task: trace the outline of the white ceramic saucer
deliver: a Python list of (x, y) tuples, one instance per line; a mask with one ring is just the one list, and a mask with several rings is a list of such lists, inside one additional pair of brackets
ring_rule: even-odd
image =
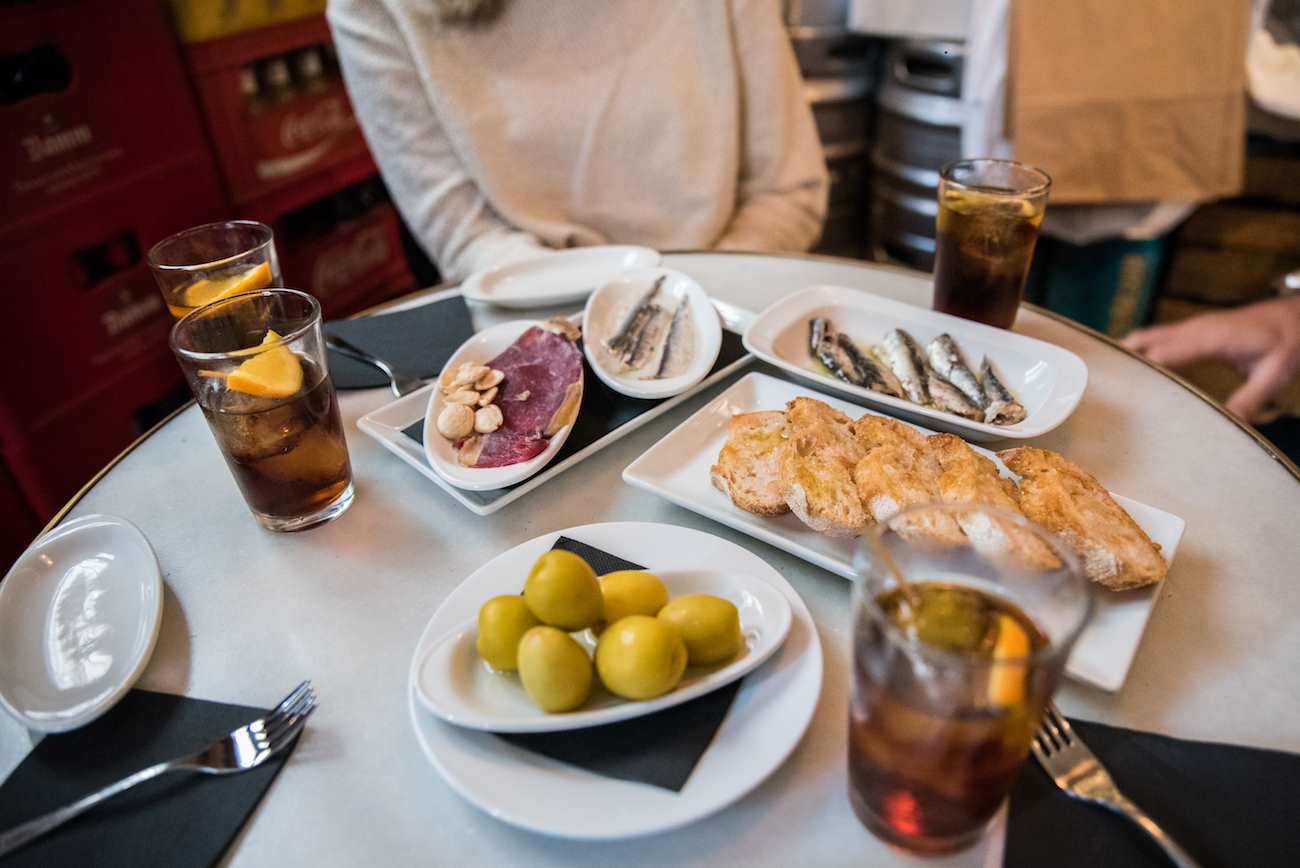
[(531, 308), (555, 306), (582, 301), (599, 286), (625, 271), (657, 265), (662, 256), (651, 248), (627, 245), (603, 245), (552, 252), (518, 262), (494, 267), (471, 275), (460, 287), (465, 298), (507, 308)]
[(152, 653), (158, 634), (162, 610), (162, 581), (155, 554), (143, 534), (128, 521), (107, 515), (90, 515), (64, 523), (35, 542), (15, 563), (0, 586), (0, 705), (29, 729), (57, 733), (85, 725), (111, 708), (137, 680)]

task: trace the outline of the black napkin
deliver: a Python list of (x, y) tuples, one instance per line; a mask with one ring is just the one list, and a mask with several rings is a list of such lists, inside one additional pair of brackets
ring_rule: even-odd
[[(296, 745), (252, 771), (220, 777), (180, 772), (166, 774), (115, 797), (1, 860), (4, 867), (65, 865), (70, 866), (210, 866), (218, 860), (240, 830)], [(5, 830), (64, 805), (150, 765), (194, 751), (260, 715), (266, 710), (133, 689), (106, 715), (73, 733), (46, 735), (0, 787), (0, 830)]]
[[(1111, 773), (1120, 789), (1168, 832), (1204, 868), (1291, 866), (1300, 858), (1300, 822), (1296, 818), (1297, 788), (1300, 784), (1300, 755), (1180, 739), (1082, 721), (1071, 724)], [(1062, 793), (1031, 757), (1012, 791), (1004, 863), (1009, 868), (1050, 865), (1056, 868), (1108, 866), (1169, 865), (1161, 850), (1129, 821), (1102, 808), (1075, 801)]]
[[(604, 384), (591, 369), (584, 356), (584, 390), (581, 409), (572, 431), (551, 464), (556, 464), (584, 449), (667, 399), (638, 399), (622, 395)], [(708, 377), (741, 359), (746, 353), (740, 336), (724, 328), (720, 352)], [(465, 496), (483, 505), (493, 502), (510, 491), (513, 485), (504, 488), (479, 492), (463, 491)], [(401, 431), (417, 443), (423, 444), (424, 419), (422, 418)]]
[[(738, 680), (724, 687), (693, 700), (656, 713), (604, 726), (550, 733), (498, 734), (501, 739), (560, 761), (603, 775), (677, 791), (682, 789), (725, 718), (742, 680)], [(583, 557), (598, 574), (643, 567), (567, 537), (560, 537), (552, 547), (573, 552)]]
[[(325, 331), (338, 336), (390, 363), (402, 374), (428, 379), (437, 375), (451, 356), (475, 331), (464, 297), (458, 295), (404, 311), (354, 319), (332, 321), (325, 324)], [(330, 350), (328, 360), (331, 377), (337, 389), (357, 389), (387, 386), (390, 382), (379, 370)]]

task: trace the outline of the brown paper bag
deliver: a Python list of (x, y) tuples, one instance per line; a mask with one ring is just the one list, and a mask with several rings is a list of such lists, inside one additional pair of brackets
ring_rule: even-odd
[(1245, 59), (1251, 0), (1012, 0), (1007, 119), (1016, 159), (1044, 168), (1053, 178), (1051, 201), (1080, 203), (1156, 199), (1197, 200), (1233, 194), (1241, 189), (1244, 147)]

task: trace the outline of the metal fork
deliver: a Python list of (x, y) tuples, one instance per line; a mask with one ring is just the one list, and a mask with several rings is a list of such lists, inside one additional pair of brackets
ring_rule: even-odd
[(388, 362), (340, 337), (326, 333), (325, 338), (326, 346), (345, 356), (378, 369), (389, 379), (391, 388), (397, 397), (402, 397), (425, 386), (425, 381), (399, 372)]
[(217, 775), (233, 774), (257, 767), (284, 749), (301, 731), (316, 706), (316, 694), (309, 681), (303, 681), (270, 713), (234, 730), (194, 753), (148, 767), (75, 802), (22, 824), (0, 835), (0, 858), (95, 806), (143, 782), (172, 771), (189, 771)]
[(1198, 868), (1197, 864), (1164, 830), (1139, 807), (1122, 794), (1108, 772), (1093, 753), (1074, 733), (1069, 723), (1054, 705), (1049, 705), (1032, 745), (1033, 752), (1040, 764), (1060, 789), (1073, 798), (1105, 807), (1135, 822), (1162, 848), (1173, 864), (1182, 868)]

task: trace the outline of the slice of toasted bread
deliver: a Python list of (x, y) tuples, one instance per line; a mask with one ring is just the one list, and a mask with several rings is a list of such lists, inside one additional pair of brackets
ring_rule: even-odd
[[(941, 467), (939, 486), (940, 499), (948, 503), (992, 506), (1023, 516), (1016, 497), (1014, 483), (1001, 477), (996, 465), (989, 459), (975, 452), (961, 438), (948, 434), (935, 434), (926, 439)], [(975, 548), (988, 556), (1012, 555), (1019, 563), (1037, 569), (1050, 569), (1059, 565), (1059, 559), (1039, 536), (1018, 524), (1002, 520), (978, 509), (956, 514), (957, 522)]]
[(913, 427), (896, 419), (869, 413), (852, 422), (852, 430), (864, 449), (869, 450), (881, 445), (891, 445), (906, 444), (918, 449), (925, 448), (926, 436)]
[[(902, 509), (939, 501), (939, 481), (942, 472), (936, 457), (926, 446), (924, 438), (919, 436), (920, 444), (904, 439), (876, 446), (854, 467), (854, 480), (863, 503), (876, 523), (891, 520)], [(927, 540), (944, 545), (959, 545), (965, 541), (965, 535), (951, 515), (941, 512), (930, 512), (897, 522), (894, 529), (906, 539)]]
[(735, 415), (730, 419), (728, 438), (710, 472), (712, 484), (728, 496), (737, 507), (755, 514), (773, 516), (789, 512), (779, 473), (779, 448), (784, 439), (786, 424), (785, 412), (780, 411), (762, 411)]
[(864, 456), (864, 450), (852, 431), (852, 420), (820, 401), (798, 397), (786, 406), (787, 437), (780, 448), (779, 473), (786, 502), (797, 517), (815, 531), (834, 536), (854, 536), (870, 521), (853, 480), (853, 468)]
[(1021, 477), (1019, 486), (1021, 508), (1030, 519), (1059, 535), (1076, 550), (1087, 576), (1104, 587), (1115, 590), (1131, 589), (1157, 583), (1167, 575), (1167, 564), (1158, 547), (1124, 509), (1113, 500), (1108, 491), (1089, 474), (1057, 453), (1030, 447), (1021, 447), (1003, 451), (998, 454), (1011, 470)]

